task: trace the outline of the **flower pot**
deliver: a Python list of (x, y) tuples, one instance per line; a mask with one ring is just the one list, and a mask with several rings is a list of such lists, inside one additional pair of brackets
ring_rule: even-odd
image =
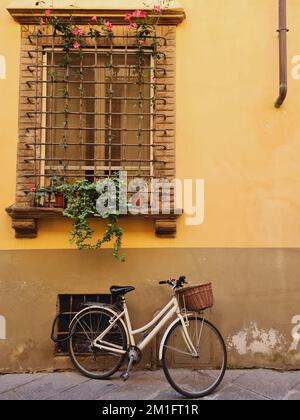
[(55, 193), (55, 200), (54, 207), (57, 208), (64, 208), (65, 204), (64, 195), (61, 193)]

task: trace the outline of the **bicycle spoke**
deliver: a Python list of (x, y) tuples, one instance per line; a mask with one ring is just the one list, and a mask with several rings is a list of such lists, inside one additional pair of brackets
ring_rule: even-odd
[(91, 344), (92, 342), (92, 341), (86, 332), (81, 323), (79, 319), (78, 321), (77, 321), (81, 328), (84, 333), (90, 342)]
[(173, 388), (184, 396), (193, 398), (202, 397), (211, 393), (220, 383), (224, 375), (226, 367), (227, 355), (225, 345), (221, 335), (210, 323), (196, 316), (189, 316), (189, 322), (186, 326), (188, 335), (193, 343), (197, 345), (197, 356), (191, 352), (183, 350), (187, 347), (186, 336), (181, 333), (184, 331), (180, 320), (177, 323), (169, 333), (164, 344), (163, 359), (163, 363), (164, 371), (169, 382)]
[(174, 347), (168, 346), (163, 346), (166, 348), (170, 350), (172, 350), (178, 353), (184, 354), (190, 356), (192, 356), (192, 353), (188, 353), (178, 349)]
[(200, 329), (199, 339), (197, 343), (197, 349), (200, 349), (200, 343), (203, 329), (204, 323), (204, 317), (201, 324), (201, 331)]
[(97, 337), (98, 335), (99, 337), (98, 331), (99, 331), (102, 319), (102, 314), (101, 316), (98, 323), (97, 330), (95, 331), (97, 331), (96, 336), (94, 339), (98, 338)]
[(81, 321), (84, 323), (82, 324), (86, 324), (85, 325), (91, 334), (92, 334), (92, 328), (91, 330), (92, 326), (90, 328), (89, 326), (85, 321)]
[(94, 346), (93, 343), (100, 335), (109, 328), (111, 319), (114, 317), (104, 310), (92, 308), (77, 318), (71, 331), (70, 346), (70, 355), (75, 365), (82, 373), (91, 378), (102, 379), (109, 377), (120, 367), (126, 357), (126, 353), (119, 354), (114, 352), (113, 345), (117, 345), (120, 350), (127, 349), (127, 338), (125, 330), (120, 322), (116, 322), (112, 330), (108, 331), (105, 335), (108, 349), (102, 349)]

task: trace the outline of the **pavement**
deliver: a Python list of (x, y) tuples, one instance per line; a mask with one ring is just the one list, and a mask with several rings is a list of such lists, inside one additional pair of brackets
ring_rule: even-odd
[[(24, 374), (8, 374), (0, 376), (0, 400), (123, 400), (175, 400), (173, 401), (185, 399), (176, 393), (168, 384), (162, 371), (138, 371), (132, 372), (128, 382), (123, 382), (118, 375), (110, 380), (101, 381), (91, 380), (76, 372)], [(205, 399), (210, 400), (300, 400), (300, 372), (281, 372), (259, 369), (261, 370), (228, 370), (222, 384), (216, 392)]]

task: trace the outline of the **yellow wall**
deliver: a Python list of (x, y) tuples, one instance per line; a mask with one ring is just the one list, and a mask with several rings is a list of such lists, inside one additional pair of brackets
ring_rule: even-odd
[[(273, 105), (278, 93), (278, 81), (277, 2), (268, 0), (181, 0), (188, 16), (186, 22), (178, 28), (177, 47), (177, 174), (179, 178), (204, 178), (206, 183), (205, 198), (205, 220), (203, 225), (196, 227), (186, 226), (184, 216), (179, 221), (177, 239), (156, 239), (151, 221), (124, 221), (126, 247), (300, 247), (300, 171), (299, 167), (300, 149), (300, 80), (291, 79), (291, 61), (293, 56), (300, 54), (300, 6), (298, 0), (288, 0), (288, 23), (290, 30), (288, 37), (289, 91), (287, 100), (282, 109), (276, 110)], [(0, 136), (1, 140), (0, 175), (0, 249), (24, 249), (69, 248), (68, 233), (70, 226), (66, 221), (44, 221), (40, 223), (39, 236), (36, 240), (15, 240), (10, 219), (3, 209), (14, 203), (17, 129), (19, 41), (19, 27), (5, 11), (10, 0), (0, 0), (0, 53), (7, 59), (7, 80), (0, 80)]]

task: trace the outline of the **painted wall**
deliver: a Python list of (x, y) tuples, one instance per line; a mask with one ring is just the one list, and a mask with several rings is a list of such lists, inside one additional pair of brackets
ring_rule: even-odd
[[(130, 302), (135, 314), (143, 310), (143, 319), (149, 317), (168, 297), (162, 292), (157, 292), (155, 281), (170, 275), (186, 274), (195, 282), (208, 279), (214, 281), (217, 301), (212, 317), (221, 326), (231, 350), (231, 364), (237, 366), (300, 367), (297, 339), (293, 344), (292, 327), (297, 338), (297, 315), (300, 311), (299, 260), (300, 236), (300, 122), (300, 71), (297, 67), (300, 53), (300, 8), (298, 0), (288, 0), (288, 38), (289, 92), (285, 105), (278, 111), (273, 106), (278, 93), (278, 78), (277, 1), (266, 0), (182, 0), (188, 19), (177, 29), (177, 178), (205, 179), (205, 219), (203, 225), (192, 227), (186, 226), (185, 217), (179, 218), (177, 239), (159, 239), (155, 237), (152, 222), (124, 220), (125, 242), (129, 259), (125, 266), (120, 266), (104, 251), (92, 256), (69, 250), (68, 233), (70, 226), (67, 221), (44, 221), (39, 223), (39, 238), (32, 240), (16, 240), (5, 208), (14, 202), (18, 114), (19, 48), (20, 30), (5, 10), (10, 0), (0, 0), (0, 130), (1, 144), (0, 170), (0, 313), (6, 316), (7, 340), (0, 342), (6, 348), (0, 357), (0, 369), (22, 370), (53, 367), (53, 348), (49, 342), (49, 326), (54, 313), (58, 293), (87, 293), (104, 292), (113, 281), (132, 282), (139, 287), (138, 296), (149, 293), (154, 297), (146, 306), (131, 298)], [(64, 268), (57, 274), (57, 268), (62, 263)], [(25, 312), (28, 316), (24, 325), (22, 320)], [(42, 356), (34, 362), (37, 352)], [(67, 254), (55, 251), (65, 249)], [(21, 335), (19, 325), (24, 327)]]
[[(221, 330), (229, 349), (229, 363), (231, 367), (300, 368), (300, 317), (296, 318), (295, 314), (300, 313), (299, 292), (300, 250), (249, 249), (191, 249), (127, 249), (127, 260), (124, 265), (114, 264), (109, 250), (90, 252), (84, 251), (80, 259), (76, 250), (6, 251), (0, 252), (1, 275), (0, 280), (1, 301), (0, 312), (6, 316), (6, 340), (0, 339), (0, 371), (49, 370), (71, 366), (65, 357), (54, 357), (54, 346), (49, 338), (53, 319), (55, 315), (58, 294), (107, 294), (112, 283), (131, 284), (137, 289), (126, 297), (135, 329), (147, 323), (157, 310), (165, 305), (170, 297), (168, 288), (158, 285), (158, 281), (171, 275), (186, 274), (192, 283), (214, 280), (215, 307), (206, 314)], [(151, 346), (143, 356), (142, 366), (150, 365)]]
[[(278, 92), (277, 2), (266, 0), (182, 0), (187, 13), (187, 21), (178, 28), (177, 82), (177, 174), (179, 178), (203, 178), (205, 182), (205, 221), (200, 227), (186, 227), (184, 217), (180, 218), (177, 239), (163, 240), (155, 238), (151, 221), (144, 222), (124, 221), (125, 247), (298, 247), (300, 243), (300, 172), (298, 162), (300, 150), (298, 117), (300, 105), (300, 80), (294, 80), (291, 75), (293, 69), (292, 58), (300, 54), (300, 8), (297, 0), (290, 0), (288, 9), (289, 41), (288, 61), (289, 65), (289, 92), (287, 102), (280, 111), (272, 107)], [(14, 203), (17, 126), (19, 41), (19, 28), (5, 10), (9, 0), (0, 0), (0, 54), (6, 58), (6, 80), (0, 80), (0, 89), (2, 101), (0, 105), (1, 142), (2, 148), (0, 172), (1, 191), (0, 209)], [(69, 248), (68, 237), (69, 223), (62, 221), (40, 222), (39, 238), (32, 240), (15, 240), (8, 216), (3, 211), (0, 215), (0, 248), (5, 249), (22, 249)]]

